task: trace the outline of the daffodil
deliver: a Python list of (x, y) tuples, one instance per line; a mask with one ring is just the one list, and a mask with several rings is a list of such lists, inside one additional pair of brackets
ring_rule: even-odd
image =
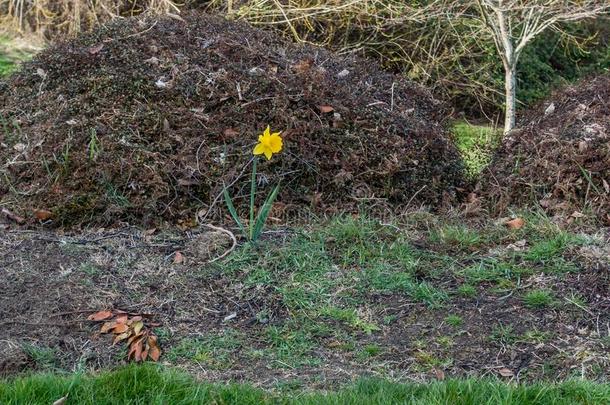
[(271, 133), (269, 125), (261, 136), (260, 134), (258, 139), (259, 143), (255, 147), (253, 151), (253, 155), (259, 155), (264, 154), (268, 161), (271, 159), (272, 155), (281, 151), (283, 146), (283, 141), (280, 135), (280, 132), (275, 133)]

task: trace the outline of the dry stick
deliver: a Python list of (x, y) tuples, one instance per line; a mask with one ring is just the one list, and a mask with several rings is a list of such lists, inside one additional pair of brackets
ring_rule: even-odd
[(222, 232), (226, 234), (231, 238), (232, 242), (232, 246), (221, 255), (213, 259), (208, 261), (208, 263), (212, 263), (221, 259), (225, 257), (232, 252), (235, 248), (237, 244), (237, 241), (235, 235), (230, 231), (226, 229), (209, 224), (204, 224), (204, 226), (208, 227), (215, 230)]

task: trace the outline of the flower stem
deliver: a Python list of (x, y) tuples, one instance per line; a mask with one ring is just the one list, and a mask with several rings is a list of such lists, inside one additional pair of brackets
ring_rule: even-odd
[(253, 160), (251, 183), (250, 196), (250, 209), (249, 232), (249, 239), (252, 240), (255, 223), (254, 220), (254, 209), (256, 189), (256, 183), (257, 161), (256, 157)]

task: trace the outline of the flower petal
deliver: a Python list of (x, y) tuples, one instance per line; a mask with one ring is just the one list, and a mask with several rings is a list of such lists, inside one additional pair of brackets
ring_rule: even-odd
[(253, 151), (254, 156), (255, 155), (259, 155), (264, 153), (267, 148), (266, 148), (264, 144), (260, 143), (256, 145)]
[(269, 160), (270, 160), (273, 154), (271, 150), (269, 149), (265, 149), (264, 153), (268, 161)]
[(268, 125), (263, 134), (264, 136), (269, 137), (270, 135), (270, 126)]

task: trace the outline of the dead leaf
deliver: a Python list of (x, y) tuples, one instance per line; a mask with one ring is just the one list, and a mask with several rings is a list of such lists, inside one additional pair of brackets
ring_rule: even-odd
[(574, 211), (571, 215), (571, 217), (576, 218), (582, 218), (586, 217), (583, 213), (578, 211)]
[(106, 333), (112, 329), (117, 325), (117, 322), (115, 321), (111, 321), (113, 322), (107, 322), (103, 324), (100, 331), (102, 332), (100, 333)]
[(128, 319), (128, 315), (119, 315), (118, 317), (117, 315), (116, 322), (117, 324), (122, 323), (126, 323)]
[(525, 221), (521, 218), (514, 218), (514, 219), (507, 221), (504, 225), (510, 229), (516, 230), (520, 229), (525, 225)]
[(113, 329), (113, 333), (117, 334), (121, 334), (128, 331), (129, 330), (129, 326), (127, 324), (121, 323), (120, 324), (116, 324), (116, 325)]
[(498, 370), (498, 372), (501, 376), (506, 377), (513, 377), (514, 375), (513, 371), (507, 368), (502, 368)]
[(602, 183), (605, 191), (606, 191), (606, 193), (610, 194), (610, 186), (608, 182), (604, 179), (602, 179)]
[(141, 361), (141, 356), (143, 348), (143, 339), (138, 339), (133, 342), (130, 349), (128, 353), (128, 359), (132, 358), (137, 362)]
[(152, 360), (156, 362), (159, 358), (161, 353), (161, 351), (157, 343), (157, 339), (156, 336), (150, 336), (148, 339), (148, 344), (150, 348), (149, 351), (149, 355)]
[(130, 336), (130, 332), (127, 332), (120, 334), (115, 337), (113, 341), (113, 345), (115, 345), (119, 342), (126, 339)]
[(326, 105), (317, 106), (321, 113), (329, 113), (334, 111), (334, 108), (331, 106)]
[(292, 69), (296, 71), (298, 73), (304, 73), (310, 69), (313, 63), (313, 61), (309, 59), (306, 59), (299, 62), (292, 66)]
[(138, 333), (140, 334), (133, 335), (128, 339), (127, 344), (129, 346), (131, 345), (133, 341), (144, 336), (144, 333)]
[(139, 334), (142, 329), (144, 325), (142, 321), (137, 321), (139, 322), (135, 322), (132, 326), (135, 334)]
[(442, 381), (443, 380), (445, 379), (445, 374), (443, 370), (436, 368), (435, 367), (434, 371), (437, 379)]
[(95, 321), (100, 321), (108, 319), (113, 316), (111, 311), (104, 310), (106, 311), (100, 311), (91, 315), (86, 319), (90, 320)]
[(231, 138), (239, 135), (239, 132), (233, 128), (228, 128), (224, 130), (223, 134), (227, 137)]
[(45, 221), (51, 218), (52, 216), (52, 212), (44, 209), (36, 209), (33, 211), (35, 216), (38, 220)]
[(183, 254), (179, 251), (176, 251), (174, 256), (174, 260), (173, 263), (176, 264), (183, 264), (184, 262), (184, 258)]

